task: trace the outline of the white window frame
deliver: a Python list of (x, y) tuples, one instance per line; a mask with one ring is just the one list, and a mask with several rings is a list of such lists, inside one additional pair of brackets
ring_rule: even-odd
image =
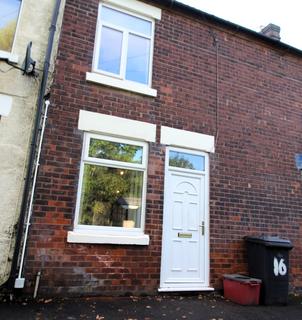
[(22, 0), (21, 1), (21, 2), (18, 14), (16, 27), (12, 46), (11, 51), (8, 51), (0, 50), (0, 58), (5, 59), (6, 59), (10, 62), (14, 63), (18, 63), (18, 55), (13, 53), (15, 50), (16, 36), (19, 29), (20, 22), (20, 18), (22, 14), (24, 3), (26, 1)]
[[(161, 18), (161, 10), (157, 8), (135, 1), (124, 0), (122, 5), (117, 5), (115, 0), (100, 2), (99, 7), (98, 18), (96, 30), (94, 52), (92, 66), (92, 72), (86, 72), (86, 80), (129, 91), (132, 91), (146, 95), (153, 96), (153, 97), (157, 96), (157, 91), (151, 88), (153, 64), (154, 40), (155, 18)], [(147, 84), (137, 82), (125, 79), (126, 75), (128, 40), (129, 33), (145, 38), (150, 40), (150, 54), (149, 59), (148, 82)], [(122, 48), (120, 70), (120, 74), (115, 74), (98, 69), (98, 64), (100, 51), (101, 37), (101, 31), (103, 26), (119, 31), (123, 33)], [(101, 12), (103, 6), (110, 8), (146, 21), (151, 22), (151, 37), (148, 36), (111, 23), (101, 21)]]
[[(145, 221), (146, 199), (147, 177), (147, 165), (148, 143), (140, 141), (132, 140), (97, 134), (84, 132), (84, 137), (82, 154), (78, 187), (74, 224), (74, 229), (72, 232), (68, 232), (68, 242), (85, 243), (101, 243), (124, 244), (136, 244), (145, 245), (149, 244), (149, 236), (144, 234)], [(84, 169), (84, 164), (90, 164), (94, 165), (107, 166), (124, 169), (133, 169), (143, 172), (143, 182), (142, 199), (141, 216), (140, 218), (141, 224), (139, 228), (133, 228), (115, 227), (103, 226), (83, 225), (79, 224), (82, 186), (83, 181)], [(90, 140), (91, 138), (139, 146), (143, 147), (142, 158), (142, 163), (138, 164), (105, 159), (93, 158), (88, 156)]]

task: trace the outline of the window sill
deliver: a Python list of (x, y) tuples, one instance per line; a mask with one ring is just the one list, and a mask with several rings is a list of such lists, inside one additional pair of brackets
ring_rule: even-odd
[(18, 63), (18, 56), (16, 54), (12, 54), (12, 53), (0, 50), (0, 59), (4, 59), (7, 60), (12, 63)]
[(96, 73), (91, 72), (87, 72), (86, 75), (86, 80), (92, 82), (101, 84), (112, 87), (118, 88), (124, 90), (138, 93), (149, 96), (156, 97), (157, 95), (157, 90), (151, 88), (147, 86), (142, 84), (124, 80), (119, 79), (104, 75)]
[(80, 243), (103, 244), (110, 244), (133, 245), (149, 245), (149, 235), (142, 234), (140, 235), (123, 235), (101, 234), (95, 234), (91, 233), (89, 234), (80, 232), (70, 231), (69, 230), (67, 238), (67, 242), (72, 243)]

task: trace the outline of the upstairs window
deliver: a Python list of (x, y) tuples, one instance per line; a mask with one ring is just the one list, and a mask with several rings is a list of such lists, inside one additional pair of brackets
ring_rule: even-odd
[(149, 86), (151, 82), (151, 65), (153, 46), (153, 39), (154, 21), (143, 16), (138, 15), (125, 10), (106, 5), (100, 4), (98, 28), (96, 43), (95, 53), (94, 70), (103, 74), (121, 79), (138, 83)]
[(0, 6), (1, 10), (0, 15), (0, 51), (11, 52), (13, 44), (17, 23), (20, 9), (21, 5), (21, 0), (0, 0)]

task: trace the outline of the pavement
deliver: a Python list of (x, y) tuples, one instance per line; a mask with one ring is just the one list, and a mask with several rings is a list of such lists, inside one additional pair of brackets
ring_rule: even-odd
[(217, 294), (209, 294), (205, 295), (185, 296), (174, 296), (162, 295), (146, 297), (96, 297), (86, 298), (50, 299), (25, 300), (10, 301), (6, 298), (2, 298), (0, 302), (0, 319), (3, 320), (47, 320), (61, 319), (68, 320), (80, 320), (84, 319), (103, 320), (157, 320), (161, 319), (170, 320), (266, 320), (271, 319), (294, 320), (298, 320), (302, 319), (302, 297), (291, 297), (287, 306), (242, 306), (226, 300), (221, 296)]

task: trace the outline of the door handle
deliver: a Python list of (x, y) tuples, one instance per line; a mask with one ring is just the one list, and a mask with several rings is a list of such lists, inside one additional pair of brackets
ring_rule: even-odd
[(205, 224), (203, 220), (201, 226), (200, 224), (201, 230), (202, 235), (204, 235), (205, 231)]

